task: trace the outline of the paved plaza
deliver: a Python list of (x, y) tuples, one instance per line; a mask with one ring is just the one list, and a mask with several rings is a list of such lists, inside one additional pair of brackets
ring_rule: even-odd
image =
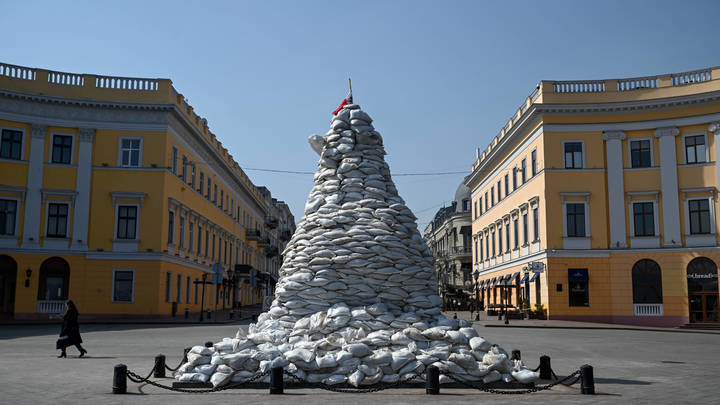
[(82, 325), (82, 333), (89, 356), (79, 359), (74, 348), (68, 349), (68, 359), (58, 359), (53, 349), (58, 329), (57, 325), (0, 326), (0, 354), (2, 361), (0, 372), (0, 403), (15, 404), (86, 404), (109, 403), (157, 404), (164, 403), (180, 404), (203, 403), (231, 404), (240, 403), (340, 403), (349, 404), (372, 403), (476, 403), (486, 401), (497, 403), (517, 403), (532, 400), (542, 403), (714, 403), (718, 396), (717, 377), (720, 373), (720, 334), (711, 332), (546, 328), (521, 328), (485, 327), (483, 321), (475, 324), (480, 334), (509, 350), (520, 349), (528, 365), (535, 368), (542, 353), (551, 356), (553, 369), (560, 375), (565, 375), (586, 363), (595, 367), (597, 396), (579, 395), (579, 384), (569, 388), (558, 386), (547, 392), (515, 396), (493, 395), (465, 389), (441, 389), (442, 395), (435, 397), (426, 396), (423, 389), (396, 389), (370, 394), (340, 394), (314, 389), (289, 390), (285, 396), (269, 396), (266, 390), (231, 390), (218, 393), (193, 395), (165, 391), (128, 382), (128, 395), (111, 395), (113, 365), (120, 363), (127, 364), (128, 368), (144, 375), (152, 368), (154, 356), (160, 353), (167, 355), (169, 367), (176, 366), (185, 347), (234, 335), (238, 327), (247, 328), (247, 322), (242, 324), (200, 325)]

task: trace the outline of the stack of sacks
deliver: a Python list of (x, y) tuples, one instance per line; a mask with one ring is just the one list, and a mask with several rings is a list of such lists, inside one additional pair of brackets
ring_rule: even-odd
[(274, 300), (269, 311), (260, 315), (257, 324), (251, 324), (247, 336), (241, 330), (234, 339), (226, 338), (211, 349), (196, 347), (176, 375), (180, 381), (210, 381), (216, 386), (246, 380), (275, 366), (281, 366), (309, 382), (332, 384), (349, 383), (355, 386), (394, 382), (421, 374), (429, 364), (439, 366), (444, 382), (446, 373), (468, 381), (534, 381), (538, 376), (518, 362), (511, 362), (505, 351), (478, 336), (467, 322), (442, 317), (431, 253), (417, 229), (415, 217), (398, 194), (385, 159), (382, 137), (373, 128), (371, 118), (355, 104), (345, 106), (331, 121), (331, 130), (323, 137), (314, 134), (309, 141), (320, 157), (313, 187), (306, 204), (305, 213), (286, 249)]

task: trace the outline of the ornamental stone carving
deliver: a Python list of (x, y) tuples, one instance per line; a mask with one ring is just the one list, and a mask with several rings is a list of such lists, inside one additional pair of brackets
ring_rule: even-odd
[(31, 134), (32, 138), (37, 139), (44, 139), (46, 135), (47, 129), (48, 128), (46, 125), (36, 124), (31, 124)]
[(656, 129), (655, 134), (656, 137), (659, 138), (666, 136), (677, 136), (680, 132), (677, 127), (663, 127), (665, 128), (660, 128)]

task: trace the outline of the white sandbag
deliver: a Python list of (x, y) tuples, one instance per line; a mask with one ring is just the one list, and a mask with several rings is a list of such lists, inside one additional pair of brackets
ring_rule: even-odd
[(355, 357), (365, 357), (371, 353), (371, 349), (367, 345), (360, 343), (353, 343), (355, 344), (350, 344), (343, 347), (343, 351), (344, 350), (350, 353)]
[(360, 372), (362, 371), (357, 370), (349, 376), (347, 380), (349, 384), (350, 384), (355, 387), (359, 387), (361, 382), (365, 377), (364, 373)]
[(284, 354), (286, 359), (292, 362), (302, 361), (309, 362), (314, 359), (314, 353), (309, 350), (301, 348), (297, 348), (289, 351)]
[(459, 331), (461, 333), (469, 340), (473, 338), (474, 337), (478, 337), (478, 333), (477, 332), (474, 328), (470, 327), (466, 327), (464, 328), (460, 328)]
[(188, 362), (194, 366), (206, 364), (209, 364), (212, 358), (208, 355), (202, 355), (195, 353), (190, 352), (187, 354)]
[(344, 383), (347, 381), (347, 377), (345, 375), (337, 374), (333, 374), (323, 380), (322, 382), (327, 385), (335, 385)]
[(179, 376), (178, 380), (182, 382), (207, 382), (210, 378), (210, 376), (206, 374), (200, 373), (186, 373)]
[(213, 387), (217, 387), (222, 386), (229, 382), (230, 382), (231, 378), (232, 378), (233, 374), (229, 373), (225, 373), (215, 372), (210, 379), (211, 384), (212, 383)]
[(399, 374), (384, 374), (381, 380), (382, 383), (389, 384), (393, 384), (398, 382), (400, 377)]
[(487, 384), (493, 382), (500, 381), (502, 378), (502, 374), (496, 370), (494, 370), (489, 373), (482, 379), (483, 383)]
[(476, 361), (474, 357), (470, 355), (466, 355), (457, 353), (453, 353), (449, 355), (448, 360), (453, 362), (457, 364), (466, 369), (471, 369), (477, 367)]
[(402, 351), (397, 351), (392, 353), (392, 360), (391, 367), (396, 371), (401, 369), (405, 365), (411, 361), (415, 360), (415, 355), (409, 351), (405, 350), (400, 350)]
[(213, 354), (214, 350), (210, 348), (204, 346), (196, 345), (197, 346), (193, 346), (189, 352), (190, 353), (206, 356), (209, 356)]
[(193, 371), (193, 372), (206, 374), (211, 375), (216, 371), (217, 365), (207, 364), (205, 365), (197, 366)]
[(327, 354), (324, 356), (316, 356), (315, 360), (317, 364), (319, 369), (336, 367), (338, 363), (337, 362), (333, 354)]
[(525, 368), (517, 371), (512, 371), (511, 374), (514, 379), (523, 384), (535, 382), (535, 381), (539, 380), (539, 372), (534, 372), (531, 370)]
[(486, 352), (490, 350), (492, 345), (491, 343), (486, 340), (482, 337), (474, 337), (470, 339), (470, 346), (473, 351), (481, 351)]
[(383, 374), (383, 373), (380, 369), (376, 374), (372, 375), (366, 375), (364, 379), (362, 380), (360, 384), (363, 385), (372, 385), (376, 384), (381, 381)]

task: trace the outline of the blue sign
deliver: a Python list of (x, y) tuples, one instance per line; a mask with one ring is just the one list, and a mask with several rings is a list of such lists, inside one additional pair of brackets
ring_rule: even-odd
[(587, 269), (571, 269), (573, 270), (569, 270), (569, 280), (574, 281), (587, 281), (588, 279), (588, 273)]

